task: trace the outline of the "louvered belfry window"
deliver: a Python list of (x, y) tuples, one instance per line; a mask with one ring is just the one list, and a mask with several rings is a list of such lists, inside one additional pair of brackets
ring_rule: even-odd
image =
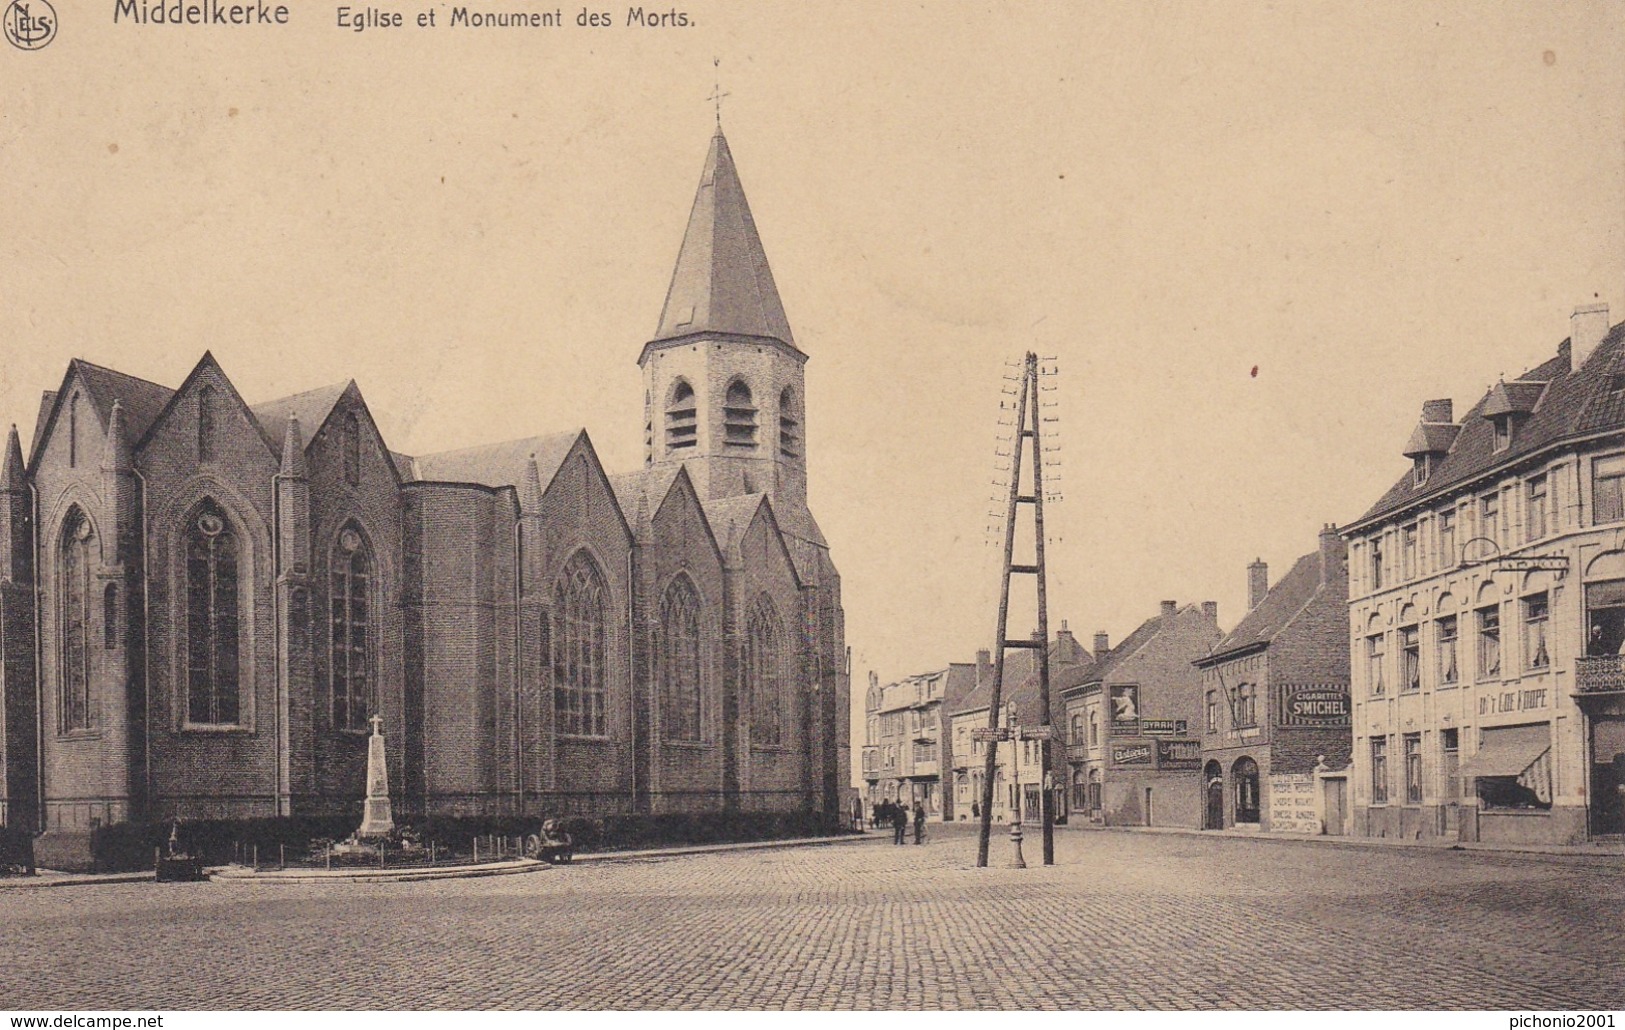
[(757, 412), (750, 389), (743, 380), (735, 380), (726, 391), (724, 410), (724, 444), (729, 448), (750, 449), (756, 447)]

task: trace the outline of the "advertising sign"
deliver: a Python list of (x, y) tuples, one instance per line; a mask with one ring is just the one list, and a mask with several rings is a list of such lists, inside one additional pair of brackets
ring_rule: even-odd
[(1346, 688), (1315, 687), (1309, 688), (1288, 689), (1284, 694), (1281, 709), (1281, 721), (1283, 725), (1304, 726), (1350, 726), (1350, 695)]
[(1271, 832), (1319, 833), (1320, 821), (1315, 804), (1315, 782), (1313, 774), (1271, 774), (1269, 778), (1269, 828)]
[(1188, 732), (1187, 720), (1161, 719), (1146, 718), (1141, 720), (1141, 733), (1148, 736), (1179, 736)]
[(1137, 684), (1116, 685), (1110, 688), (1111, 712), (1111, 734), (1118, 736), (1138, 736), (1140, 732), (1140, 707), (1139, 688)]
[(1152, 747), (1150, 743), (1112, 745), (1111, 754), (1111, 760), (1114, 765), (1150, 765), (1152, 761)]
[(1157, 765), (1161, 770), (1198, 770), (1201, 766), (1201, 742), (1196, 740), (1156, 740)]

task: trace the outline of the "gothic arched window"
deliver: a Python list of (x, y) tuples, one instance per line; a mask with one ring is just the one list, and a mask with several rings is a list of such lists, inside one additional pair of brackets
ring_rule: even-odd
[(188, 722), (201, 725), (237, 725), (240, 720), (240, 609), (239, 543), (223, 513), (210, 501), (197, 509), (186, 529), (186, 647)]
[(801, 453), (801, 431), (800, 416), (793, 388), (786, 387), (781, 394), (779, 404), (780, 438), (780, 454), (788, 458), (798, 458)]
[(749, 386), (742, 380), (734, 380), (726, 390), (724, 410), (724, 442), (727, 447), (754, 448), (756, 444), (756, 417), (757, 413)]
[(213, 442), (215, 423), (215, 389), (210, 386), (203, 386), (198, 393), (197, 449), (199, 462), (213, 459)]
[(780, 634), (777, 616), (768, 600), (764, 597), (756, 605), (748, 621), (742, 665), (750, 708), (751, 740), (753, 744), (775, 746), (782, 742), (783, 707), (781, 693), (781, 673)]
[(360, 479), (360, 420), (355, 412), (348, 412), (343, 420), (342, 441), (344, 474), (346, 482), (353, 486), (358, 484)]
[(339, 535), (330, 558), (330, 677), (333, 728), (342, 730), (365, 731), (375, 708), (371, 625), (372, 563), (366, 541), (354, 526), (346, 526)]
[(686, 380), (679, 379), (672, 389), (670, 398), (665, 414), (666, 447), (669, 452), (693, 448), (697, 445), (697, 416), (695, 392)]
[(59, 625), (61, 673), (59, 685), (58, 729), (64, 733), (91, 728), (90, 684), (91, 670), (90, 620), (93, 601), (92, 581), (95, 549), (94, 529), (82, 511), (76, 507), (70, 511), (63, 525), (59, 563), (60, 620)]
[(699, 601), (697, 592), (687, 576), (679, 575), (666, 590), (661, 602), (660, 623), (659, 680), (663, 702), (665, 738), (695, 742), (702, 739), (702, 694), (700, 680), (700, 652)]
[(553, 671), (556, 729), (559, 734), (607, 737), (606, 694), (606, 589), (595, 563), (586, 551), (578, 551), (566, 564), (555, 591), (552, 615)]

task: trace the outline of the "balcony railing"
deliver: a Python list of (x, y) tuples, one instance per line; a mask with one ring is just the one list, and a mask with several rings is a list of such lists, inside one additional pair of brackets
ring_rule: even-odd
[(1608, 656), (1581, 657), (1576, 660), (1576, 675), (1575, 679), (1576, 693), (1582, 695), (1625, 693), (1625, 656), (1612, 655)]

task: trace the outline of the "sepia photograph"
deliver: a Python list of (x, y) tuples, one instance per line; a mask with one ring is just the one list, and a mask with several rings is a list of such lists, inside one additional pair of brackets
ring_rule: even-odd
[(568, 1010), (622, 1022), (668, 1012), (1100, 1012), (1116, 1024), (1387, 1012), (1522, 1030), (1610, 1028), (1625, 1004), (1625, 88), (1625, 7), (1618, 3), (847, 0), (546, 5), (538, 0), (0, 0), (0, 370), (0, 1011), (13, 1027), (173, 1028), (297, 1011), (325, 1026)]

